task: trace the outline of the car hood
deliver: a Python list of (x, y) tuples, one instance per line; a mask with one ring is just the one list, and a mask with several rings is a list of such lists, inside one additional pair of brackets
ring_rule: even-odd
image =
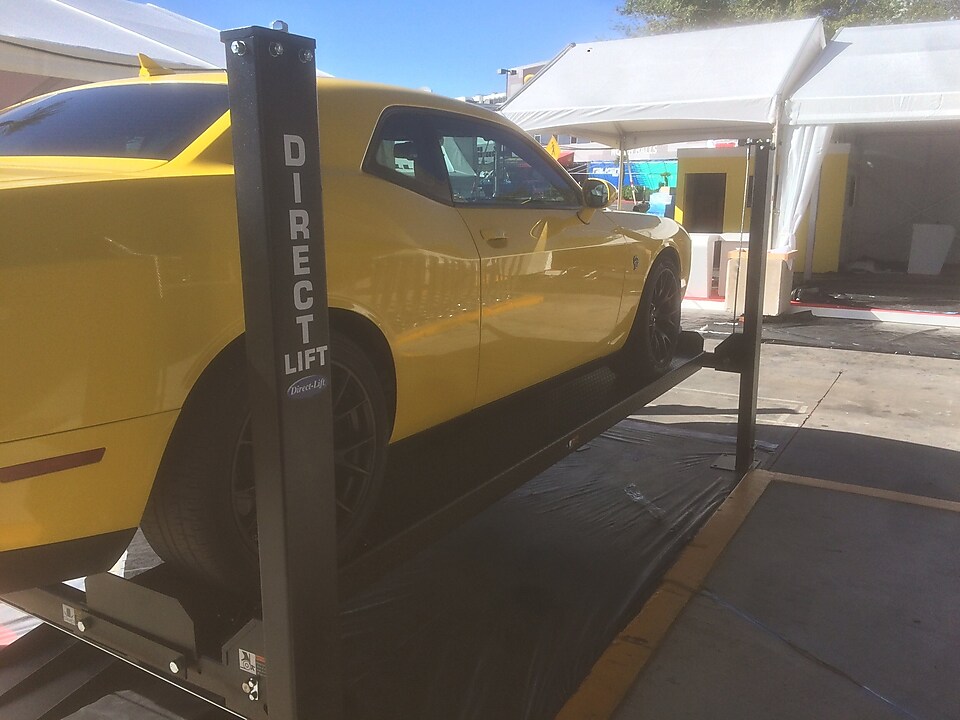
[(28, 187), (112, 179), (134, 175), (164, 165), (167, 161), (117, 158), (27, 157), (0, 157), (0, 189), (12, 187)]

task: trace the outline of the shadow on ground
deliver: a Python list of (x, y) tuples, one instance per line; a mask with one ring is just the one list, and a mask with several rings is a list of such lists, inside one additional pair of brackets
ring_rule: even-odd
[[(763, 463), (763, 467), (774, 471), (960, 502), (960, 452), (939, 447), (852, 433), (810, 428), (798, 428), (785, 440), (783, 426), (760, 424), (757, 429), (757, 438), (778, 444), (777, 449)], [(728, 437), (733, 443), (737, 427), (734, 423), (703, 422), (672, 425), (689, 431)], [(651, 414), (657, 408), (648, 408), (644, 414)]]

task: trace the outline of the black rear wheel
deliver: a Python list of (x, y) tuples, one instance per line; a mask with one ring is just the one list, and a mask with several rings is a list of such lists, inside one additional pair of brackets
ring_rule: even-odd
[[(338, 545), (341, 555), (353, 550), (379, 489), (382, 427), (377, 409), (379, 404), (368, 379), (359, 374), (360, 358), (346, 359), (338, 356), (331, 361), (331, 378), (333, 390), (333, 406)], [(258, 544), (253, 462), (253, 444), (251, 418), (248, 413), (234, 448), (231, 466), (231, 496), (235, 522), (249, 551), (256, 554)], [(345, 346), (341, 339), (339, 353), (344, 354)]]
[[(254, 591), (258, 586), (258, 532), (253, 467), (253, 442), (243, 352), (233, 352), (216, 360), (186, 404), (166, 450), (142, 524), (145, 534), (159, 557), (187, 572), (233, 590)], [(355, 549), (377, 499), (382, 481), (389, 430), (389, 419), (381, 384), (374, 368), (358, 345), (336, 332), (331, 336), (331, 363), (338, 548), (341, 558)]]

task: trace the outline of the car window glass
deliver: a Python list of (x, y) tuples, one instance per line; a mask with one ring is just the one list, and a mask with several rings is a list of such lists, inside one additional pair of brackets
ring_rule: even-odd
[(442, 152), (455, 203), (505, 206), (526, 205), (556, 207), (578, 207), (581, 201), (578, 193), (561, 171), (533, 147), (503, 128), (490, 124), (460, 119), (439, 120)]
[(403, 187), (435, 199), (450, 203), (450, 191), (445, 172), (442, 168), (437, 140), (432, 133), (430, 119), (416, 111), (390, 111), (382, 120), (368, 154), (364, 169)]
[(227, 86), (222, 84), (202, 83), (142, 83), (88, 88), (51, 95), (13, 107), (0, 113), (0, 156), (68, 156), (129, 158), (169, 160), (176, 156), (228, 109)]

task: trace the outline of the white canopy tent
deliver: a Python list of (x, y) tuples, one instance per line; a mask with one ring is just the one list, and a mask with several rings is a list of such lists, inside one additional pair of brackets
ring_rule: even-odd
[[(796, 233), (817, 184), (820, 168), (835, 126), (853, 124), (871, 127), (889, 127), (895, 124), (942, 124), (960, 121), (960, 20), (902, 25), (845, 28), (838, 32), (786, 101), (784, 119), (789, 125), (785, 138), (787, 149), (786, 169), (783, 175), (776, 241), (778, 248), (787, 250), (796, 249)], [(812, 233), (806, 250), (812, 257)]]
[(216, 29), (153, 5), (120, 0), (0, 0), (0, 65), (3, 69), (28, 74), (53, 76), (77, 80), (102, 80), (127, 76), (138, 68), (137, 53), (142, 53), (169, 67), (177, 69), (212, 69), (224, 67), (224, 49)]
[(786, 119), (792, 125), (832, 125), (844, 123), (888, 123), (960, 120), (960, 20), (903, 25), (845, 28), (839, 31), (786, 102)]
[[(620, 148), (621, 173), (625, 150), (662, 143), (722, 138), (777, 137), (784, 98), (826, 46), (822, 20), (817, 18), (572, 45), (564, 50), (500, 109), (503, 114), (529, 132), (569, 133)], [(722, 236), (710, 234), (694, 238), (696, 261), (702, 262), (704, 279), (713, 256), (709, 243)], [(743, 233), (729, 239), (740, 246)], [(775, 142), (773, 163), (777, 163)]]
[(783, 97), (820, 53), (825, 43), (821, 19), (811, 19), (570, 45), (504, 105), (500, 111), (527, 131), (569, 133), (625, 148), (695, 139), (769, 136), (778, 121)]
[(139, 68), (137, 53), (144, 53), (170, 69), (214, 69), (224, 67), (224, 49), (216, 29), (153, 5), (118, 0), (0, 0), (0, 107), (33, 95), (78, 83), (112, 79), (136, 75)]
[(0, 107), (46, 92), (80, 83), (135, 76), (139, 71), (138, 53), (145, 54), (165, 67), (176, 70), (213, 70), (225, 67), (225, 52), (217, 29), (151, 4), (126, 0), (0, 0)]

